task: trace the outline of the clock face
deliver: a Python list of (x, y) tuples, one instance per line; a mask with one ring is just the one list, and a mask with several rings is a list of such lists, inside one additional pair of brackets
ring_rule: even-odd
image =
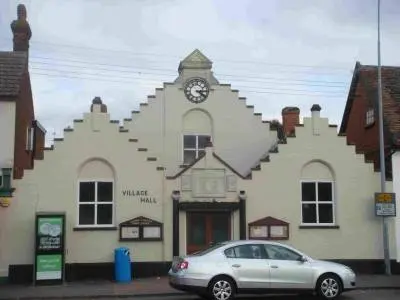
[(200, 103), (206, 100), (208, 96), (209, 92), (209, 86), (206, 80), (205, 80), (201, 78), (192, 78), (187, 81), (184, 86), (184, 93), (188, 100), (194, 103)]

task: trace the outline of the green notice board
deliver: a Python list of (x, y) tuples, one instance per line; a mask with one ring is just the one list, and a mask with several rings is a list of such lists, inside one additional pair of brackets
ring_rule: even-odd
[(35, 284), (46, 283), (62, 283), (63, 279), (65, 257), (64, 256), (65, 249), (64, 245), (65, 237), (65, 214), (61, 213), (37, 213), (36, 218), (35, 231), (36, 235), (35, 244)]
[(62, 279), (62, 269), (63, 271), (62, 264), (62, 255), (60, 254), (52, 254), (48, 255), (37, 255), (36, 260), (36, 279), (39, 280), (47, 280)]

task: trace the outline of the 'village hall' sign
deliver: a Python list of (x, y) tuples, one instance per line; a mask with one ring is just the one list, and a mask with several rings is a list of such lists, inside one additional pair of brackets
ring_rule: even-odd
[(149, 203), (153, 204), (157, 203), (156, 200), (156, 198), (151, 196), (149, 192), (146, 190), (124, 190), (123, 189), (122, 194), (124, 197), (134, 197), (138, 199), (140, 203)]

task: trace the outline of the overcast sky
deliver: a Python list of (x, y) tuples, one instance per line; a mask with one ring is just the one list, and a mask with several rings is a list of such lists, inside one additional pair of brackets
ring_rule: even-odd
[[(332, 123), (340, 123), (355, 62), (359, 61), (363, 64), (377, 64), (377, 0), (152, 0), (26, 0), (22, 1), (0, 0), (0, 51), (12, 51), (12, 36), (9, 24), (16, 18), (16, 8), (19, 3), (26, 4), (29, 24), (33, 34), (30, 45), (30, 68), (36, 116), (48, 131), (47, 141), (52, 140), (54, 131), (57, 137), (62, 136), (63, 129), (87, 112), (94, 97), (99, 95), (107, 105), (113, 119), (129, 118), (131, 110), (139, 109), (139, 102), (147, 102), (147, 95), (154, 94), (155, 88), (176, 78), (179, 61), (197, 48), (213, 61), (213, 70), (221, 83), (229, 83), (255, 107), (255, 112), (261, 112), (264, 119), (280, 119), (281, 109), (286, 106), (298, 105), (303, 116), (308, 114), (313, 103), (319, 103), (322, 107), (321, 116), (329, 117)], [(382, 64), (400, 66), (400, 0), (381, 0), (381, 36)]]

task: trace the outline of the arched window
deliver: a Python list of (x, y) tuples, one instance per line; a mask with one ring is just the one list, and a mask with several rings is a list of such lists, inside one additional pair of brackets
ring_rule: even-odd
[(114, 174), (113, 169), (106, 161), (99, 159), (93, 159), (84, 163), (79, 170), (78, 193), (78, 205), (77, 226), (82, 227), (109, 227), (114, 225), (114, 207), (115, 203), (114, 198)]
[(212, 136), (212, 119), (209, 113), (203, 110), (199, 109), (192, 109), (186, 113), (183, 117), (183, 164), (190, 164), (205, 152), (205, 146), (207, 142)]
[(312, 161), (303, 166), (301, 174), (301, 208), (302, 224), (307, 225), (331, 225), (335, 224), (335, 192), (334, 175), (328, 164), (320, 161)]

